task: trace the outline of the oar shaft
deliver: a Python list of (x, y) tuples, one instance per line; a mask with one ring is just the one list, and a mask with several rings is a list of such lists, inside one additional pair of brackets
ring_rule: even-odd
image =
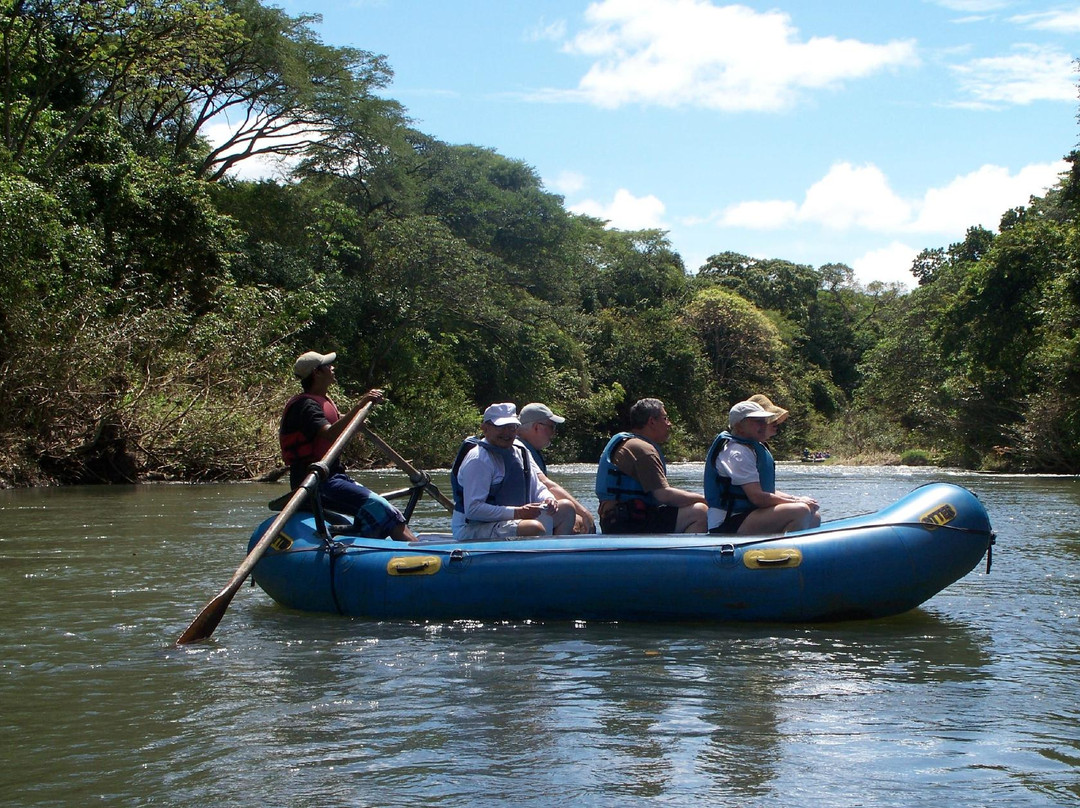
[(176, 641), (177, 645), (189, 643), (208, 638), (220, 622), (233, 597), (272, 542), (278, 535), (288, 521), (300, 508), (306, 497), (313, 495), (317, 491), (318, 483), (362, 426), (373, 405), (369, 402), (357, 412), (320, 461), (314, 465), (320, 467), (308, 474), (281, 511), (250, 551), (224, 588), (208, 603)]
[(415, 485), (425, 480), (425, 490), (449, 511), (453, 512), (454, 507), (453, 502), (446, 497), (430, 480), (426, 474), (420, 471), (394, 449), (380, 436), (376, 433), (366, 424), (361, 424), (360, 429), (366, 438), (370, 440), (405, 473), (409, 476), (410, 481)]

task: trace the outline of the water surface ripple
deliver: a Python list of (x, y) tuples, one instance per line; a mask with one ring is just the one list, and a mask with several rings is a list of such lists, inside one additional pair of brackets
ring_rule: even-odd
[[(178, 649), (171, 642), (240, 564), (246, 539), (280, 485), (157, 486), (0, 491), (0, 744), (0, 804), (23, 806), (361, 806), (632, 805), (639, 804), (753, 806), (1077, 805), (1080, 795), (1080, 481), (1072, 477), (985, 476), (935, 470), (782, 464), (781, 488), (819, 497), (826, 520), (871, 511), (927, 481), (943, 479), (971, 487), (988, 507), (998, 538), (991, 575), (981, 567), (914, 612), (887, 620), (810, 626), (661, 624), (387, 623), (285, 612), (257, 589), (242, 588), (211, 641)], [(553, 476), (594, 507), (589, 467), (555, 467)], [(420, 529), (446, 529), (446, 517), (430, 502), (416, 516)], [(676, 485), (700, 489), (700, 464), (674, 466)], [(380, 491), (401, 487), (401, 476), (379, 471), (360, 478)], [(448, 492), (445, 471), (434, 480)]]

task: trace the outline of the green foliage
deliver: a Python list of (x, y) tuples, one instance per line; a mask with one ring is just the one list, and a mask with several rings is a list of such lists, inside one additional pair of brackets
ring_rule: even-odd
[(817, 429), (807, 444), (826, 447), (834, 457), (846, 458), (858, 462), (868, 462), (886, 464), (897, 462), (899, 455), (908, 445), (909, 431), (893, 421), (883, 411), (861, 408), (849, 408)]
[(747, 397), (782, 374), (784, 351), (776, 326), (754, 305), (737, 294), (718, 288), (707, 288), (697, 293), (684, 310), (683, 319), (700, 341), (709, 368), (712, 381), (733, 400)]
[(689, 289), (683, 263), (661, 231), (647, 230), (633, 232), (602, 229), (596, 220), (582, 219), (588, 234), (583, 244), (586, 267), (582, 293), (584, 299), (594, 301), (599, 308), (638, 312), (679, 302)]
[[(479, 147), (447, 145), (411, 127), (400, 104), (385, 95), (392, 74), (384, 56), (324, 44), (311, 27), (316, 20), (252, 0), (181, 0), (169, 2), (0, 1), (0, 382), (0, 483), (125, 481), (151, 478), (234, 479), (272, 471), (278, 462), (276, 427), (282, 404), (296, 389), (288, 371), (295, 354), (312, 348), (337, 351), (341, 404), (376, 385), (389, 391), (371, 421), (402, 452), (428, 467), (446, 466), (491, 401), (544, 401), (569, 418), (548, 453), (553, 461), (594, 460), (639, 397), (661, 397), (675, 423), (668, 456), (699, 458), (734, 401), (763, 391), (792, 414), (773, 446), (778, 456), (792, 456), (807, 444), (837, 455), (890, 463), (915, 450), (933, 461), (992, 469), (1080, 470), (1080, 171), (1076, 154), (1060, 185), (1026, 207), (1004, 212), (999, 234), (974, 226), (958, 244), (924, 250), (911, 268), (920, 285), (909, 294), (878, 284), (860, 287), (850, 268), (716, 252), (692, 279), (662, 230), (621, 231), (567, 211), (528, 164)], [(296, 158), (289, 182), (242, 182), (225, 173), (251, 155)], [(203, 137), (211, 120), (227, 111), (244, 124), (216, 146)], [(378, 461), (377, 452), (358, 444), (349, 451), (355, 463)]]
[(663, 399), (673, 420), (680, 424), (687, 423), (696, 434), (703, 432), (703, 424), (713, 419), (715, 410), (709, 399), (708, 380), (699, 344), (692, 331), (668, 310), (655, 308), (636, 315), (607, 310), (593, 317), (585, 336), (586, 352), (597, 388), (613, 388), (618, 384), (624, 391), (624, 399), (609, 421), (597, 425), (600, 432), (609, 434), (625, 427), (630, 407), (640, 398), (651, 397)]
[(908, 449), (903, 452), (900, 457), (900, 462), (902, 465), (915, 466), (924, 466), (932, 464), (932, 454), (922, 449)]
[(822, 279), (821, 274), (809, 266), (776, 259), (761, 260), (730, 252), (711, 256), (698, 272), (699, 279), (715, 284), (731, 291), (750, 301), (760, 309), (777, 311), (798, 324), (805, 322), (808, 308), (815, 298)]

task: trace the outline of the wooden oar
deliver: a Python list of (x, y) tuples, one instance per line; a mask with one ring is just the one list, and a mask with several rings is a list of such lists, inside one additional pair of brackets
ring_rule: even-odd
[(234, 596), (271, 543), (278, 535), (288, 521), (301, 507), (305, 499), (316, 491), (321, 477), (325, 478), (329, 468), (362, 426), (373, 405), (369, 403), (359, 410), (316, 466), (321, 467), (322, 474), (317, 470), (312, 470), (293, 494), (289, 501), (253, 547), (225, 587), (208, 603), (176, 641), (177, 646), (209, 638), (221, 620)]
[(383, 438), (378, 435), (366, 424), (361, 424), (360, 429), (366, 438), (370, 439), (399, 469), (409, 476), (410, 481), (414, 486), (423, 483), (425, 491), (452, 513), (454, 509), (453, 502), (446, 497), (430, 480), (430, 478), (426, 473), (419, 470), (392, 448)]

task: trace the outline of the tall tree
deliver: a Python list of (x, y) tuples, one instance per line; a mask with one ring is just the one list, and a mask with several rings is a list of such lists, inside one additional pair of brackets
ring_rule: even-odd
[(710, 257), (698, 272), (698, 279), (720, 286), (738, 294), (761, 309), (777, 311), (800, 325), (804, 325), (808, 307), (813, 301), (822, 282), (820, 273), (812, 267), (778, 259), (755, 259), (737, 253), (725, 252)]
[(0, 6), (0, 144), (13, 163), (28, 163), (40, 171), (48, 171), (100, 113), (108, 110), (117, 113), (132, 105), (166, 102), (193, 73), (203, 80), (213, 77), (220, 53), (236, 39), (235, 20), (214, 0), (174, 0), (170, 2), (132, 2), (128, 0), (4, 0)]

